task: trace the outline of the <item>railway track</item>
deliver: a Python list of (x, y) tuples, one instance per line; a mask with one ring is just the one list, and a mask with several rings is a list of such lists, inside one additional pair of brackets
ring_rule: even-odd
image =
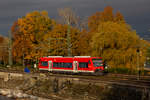
[[(37, 70), (38, 71), (34, 71), (29, 74), (32, 74), (32, 76), (39, 76), (39, 74), (43, 74), (47, 76), (48, 77), (64, 78), (68, 78), (77, 79), (81, 81), (82, 82), (101, 83), (115, 85), (119, 85), (131, 87), (140, 88), (146, 88), (150, 89), (150, 76), (141, 76), (139, 81), (138, 79), (137, 81), (137, 75), (131, 75), (115, 74), (110, 74), (110, 73), (106, 75), (102, 76), (98, 76), (84, 75), (73, 75), (59, 74), (55, 74), (44, 72), (46, 73), (40, 72)], [(22, 69), (22, 71), (14, 70), (4, 70), (0, 69), (0, 72), (15, 73), (25, 74), (24, 73)]]
[[(125, 75), (125, 76), (123, 75), (119, 76), (115, 78), (116, 77), (112, 77), (109, 75), (100, 76), (96, 76), (80, 75), (68, 75), (60, 74), (56, 74), (42, 73), (48, 76), (47, 77), (63, 78), (66, 78), (77, 79), (81, 82), (96, 83), (101, 83), (115, 85), (119, 85), (131, 87), (140, 88), (145, 88), (150, 89), (150, 80), (147, 80), (150, 79), (150, 77), (148, 76), (146, 76), (147, 79), (143, 79), (137, 80), (137, 79), (136, 75), (131, 75), (131, 78), (130, 75)], [(115, 76), (118, 74), (112, 74)], [(123, 76), (125, 77), (123, 79), (122, 76)], [(145, 76), (141, 76), (144, 77), (144, 78), (146, 77)]]
[(91, 76), (92, 77), (86, 76), (80, 76), (68, 75), (70, 76), (66, 75), (68, 76), (64, 75), (66, 76), (62, 75), (49, 75), (51, 76), (60, 77), (65, 78), (63, 77), (70, 78), (78, 78), (80, 82), (87, 82), (91, 83), (89, 82), (94, 83), (102, 83), (106, 84), (117, 85), (128, 86), (138, 88), (145, 88), (150, 89), (150, 81), (142, 80), (135, 80), (137, 79), (133, 80), (123, 79), (118, 78), (120, 79), (115, 79), (110, 77), (104, 76), (97, 77)]

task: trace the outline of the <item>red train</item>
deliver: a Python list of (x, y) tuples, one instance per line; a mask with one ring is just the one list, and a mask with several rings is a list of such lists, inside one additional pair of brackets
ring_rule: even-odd
[(39, 66), (39, 70), (45, 70), (53, 72), (60, 71), (58, 72), (63, 72), (80, 73), (86, 73), (99, 74), (103, 73), (104, 69), (103, 62), (101, 57), (97, 57), (83, 56), (66, 57), (58, 56), (50, 56), (46, 57), (41, 57), (39, 63), (38, 68)]

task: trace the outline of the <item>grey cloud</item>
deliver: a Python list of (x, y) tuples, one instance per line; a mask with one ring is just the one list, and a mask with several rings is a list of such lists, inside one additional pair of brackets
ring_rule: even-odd
[(47, 10), (51, 18), (55, 18), (58, 16), (57, 11), (58, 8), (70, 7), (74, 9), (77, 14), (78, 15), (84, 17), (90, 16), (92, 14), (98, 11), (102, 11), (103, 10), (105, 6), (109, 5), (113, 7), (115, 11), (119, 11), (118, 10), (122, 13), (129, 24), (133, 25), (133, 28), (140, 32), (143, 32), (149, 29), (145, 29), (146, 26), (147, 28), (149, 24), (147, 23), (150, 23), (150, 0), (0, 0), (0, 33), (5, 34), (10, 29), (11, 25), (18, 17), (25, 16), (26, 13), (36, 10)]

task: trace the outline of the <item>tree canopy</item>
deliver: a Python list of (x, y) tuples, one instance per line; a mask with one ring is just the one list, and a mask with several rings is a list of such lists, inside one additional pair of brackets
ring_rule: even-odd
[[(130, 26), (124, 23), (106, 22), (105, 22), (100, 24), (98, 28), (98, 32), (92, 37), (92, 41), (91, 43), (93, 56), (102, 56), (104, 60), (106, 60), (111, 66), (116, 67), (122, 66), (131, 67), (135, 67), (137, 62), (136, 63), (137, 53), (136, 51), (138, 47), (139, 45), (140, 47), (139, 43), (142, 42), (137, 34), (136, 36), (136, 32), (132, 30)], [(145, 59), (143, 58), (141, 57), (141, 59)]]
[(36, 54), (37, 55), (43, 56), (40, 53), (43, 48), (40, 48), (41, 42), (45, 39), (43, 39), (45, 34), (52, 30), (52, 28), (55, 23), (53, 20), (48, 17), (48, 13), (45, 11), (37, 12), (39, 11), (35, 11), (27, 14), (23, 17), (18, 19), (14, 24), (12, 27), (13, 41), (13, 54), (15, 59), (20, 59), (24, 54), (25, 58), (30, 59), (36, 58)]

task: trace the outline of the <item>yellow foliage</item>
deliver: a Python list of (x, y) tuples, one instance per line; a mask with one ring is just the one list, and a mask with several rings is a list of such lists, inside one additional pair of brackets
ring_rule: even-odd
[(44, 55), (41, 51), (42, 51), (40, 45), (41, 45), (41, 41), (43, 41), (43, 39), (44, 35), (51, 31), (52, 27), (55, 23), (53, 19), (52, 21), (48, 16), (48, 13), (45, 11), (40, 11), (42, 12), (37, 11), (33, 11), (35, 12), (28, 13), (23, 17), (18, 19), (18, 21), (14, 23), (14, 25), (12, 27), (13, 41), (14, 39), (13, 44), (13, 55), (15, 59), (20, 59), (20, 63), (23, 55), (25, 55), (25, 58), (32, 59), (38, 58), (39, 56), (37, 54), (41, 55), (41, 52)]
[[(104, 22), (100, 24), (98, 28), (98, 32), (93, 35), (91, 45), (92, 51), (92, 55), (95, 56), (101, 56), (109, 63), (111, 67), (119, 67), (125, 65), (123, 66), (129, 68), (133, 69), (136, 68), (137, 62), (137, 51), (136, 53), (137, 48), (140, 48), (141, 50), (141, 52), (145, 53), (144, 50), (143, 44), (144, 42), (140, 40), (139, 36), (135, 34), (137, 33), (131, 29), (130, 26), (124, 23), (108, 22)], [(143, 66), (145, 59), (145, 55), (141, 55), (140, 58), (140, 65)]]
[[(49, 55), (59, 55), (66, 56), (68, 55), (67, 52), (68, 54), (67, 49), (68, 48), (67, 41), (67, 35), (68, 25), (64, 25), (58, 24), (54, 26), (52, 31), (51, 31), (47, 34), (45, 34), (44, 38), (44, 42), (48, 44), (46, 44), (44, 45), (48, 48), (45, 49), (49, 50)], [(71, 42), (72, 46), (71, 47), (72, 55), (77, 55), (78, 51), (77, 49), (78, 47), (78, 41), (79, 33), (80, 33), (78, 29), (71, 27), (71, 33), (70, 31), (71, 38)]]

